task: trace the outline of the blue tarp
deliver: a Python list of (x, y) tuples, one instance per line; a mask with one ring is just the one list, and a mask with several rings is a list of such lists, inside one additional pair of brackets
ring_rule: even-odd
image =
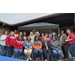
[(0, 56), (0, 61), (26, 61), (26, 60), (13, 58), (2, 56)]

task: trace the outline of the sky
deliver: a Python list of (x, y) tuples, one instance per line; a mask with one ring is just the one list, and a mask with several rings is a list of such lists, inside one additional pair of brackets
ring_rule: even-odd
[(14, 24), (26, 21), (34, 19), (48, 15), (52, 14), (54, 13), (0, 13), (0, 21), (10, 24)]

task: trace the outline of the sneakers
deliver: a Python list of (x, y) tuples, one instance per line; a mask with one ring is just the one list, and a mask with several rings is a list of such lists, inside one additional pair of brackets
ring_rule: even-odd
[(36, 61), (39, 61), (39, 58), (37, 58)]
[(21, 59), (21, 57), (18, 58)]
[(47, 59), (44, 60), (47, 61)]
[(28, 57), (27, 60), (28, 61), (29, 61)]
[(30, 59), (31, 60), (32, 60), (31, 56)]
[(62, 61), (60, 60), (62, 59), (58, 60), (58, 61)]

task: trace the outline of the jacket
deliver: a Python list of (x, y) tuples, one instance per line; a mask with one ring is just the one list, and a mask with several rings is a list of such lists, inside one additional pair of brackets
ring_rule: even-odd
[(24, 42), (22, 41), (20, 41), (16, 40), (14, 44), (14, 48), (21, 49), (23, 49)]
[[(24, 48), (27, 49), (28, 47), (28, 41), (26, 41), (24, 45)], [(30, 40), (29, 44), (29, 48), (32, 48), (32, 42)]]
[(37, 48), (41, 49), (42, 47), (42, 43), (39, 41), (34, 41), (33, 44), (33, 48), (35, 49), (39, 49)]
[(13, 47), (16, 40), (15, 36), (8, 35), (6, 39), (6, 45), (9, 45), (9, 47)]
[(67, 35), (66, 34), (62, 34), (60, 38), (62, 39), (60, 41), (62, 45), (66, 44), (68, 43), (64, 40), (67, 40)]
[[(44, 40), (42, 43), (42, 49), (45, 50), (46, 50), (46, 46)], [(49, 50), (51, 50), (51, 44), (48, 40), (47, 42), (47, 45)]]
[(1, 45), (6, 46), (6, 43), (5, 43), (7, 35), (2, 35), (0, 39), (1, 41), (0, 40)]
[(57, 47), (57, 49), (61, 49), (60, 46), (60, 42), (56, 40), (57, 41), (53, 41), (52, 40), (51, 45), (52, 50), (56, 50)]

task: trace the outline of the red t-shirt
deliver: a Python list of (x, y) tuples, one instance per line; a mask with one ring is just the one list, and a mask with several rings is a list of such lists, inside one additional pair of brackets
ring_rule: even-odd
[(68, 41), (69, 46), (70, 45), (74, 43), (75, 43), (75, 37), (75, 35), (72, 33), (71, 32), (68, 36), (69, 39), (74, 39), (74, 40), (70, 41)]

